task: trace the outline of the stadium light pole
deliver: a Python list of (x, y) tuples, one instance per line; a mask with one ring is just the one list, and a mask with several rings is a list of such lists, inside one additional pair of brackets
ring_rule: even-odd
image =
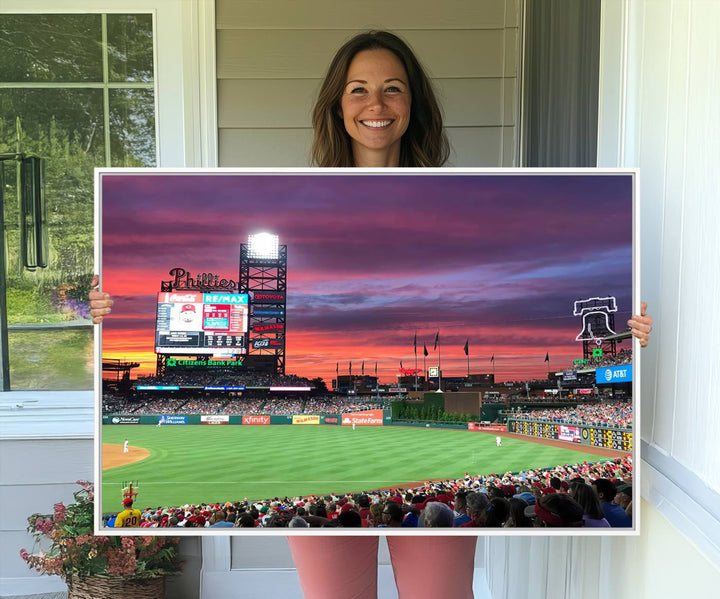
[(264, 232), (263, 233), (251, 234), (248, 237), (248, 256), (252, 258), (265, 259), (278, 259), (279, 255), (279, 236)]

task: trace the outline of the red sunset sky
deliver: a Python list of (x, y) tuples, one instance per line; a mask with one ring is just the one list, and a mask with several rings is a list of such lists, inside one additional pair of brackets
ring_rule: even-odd
[(381, 382), (395, 381), (401, 359), (405, 367), (414, 367), (413, 337), (417, 332), (419, 368), (423, 366), (423, 342), (429, 350), (426, 366), (437, 365), (438, 352), (433, 350), (434, 336), (439, 329), (443, 375), (458, 376), (468, 372), (463, 346), (469, 340), (471, 373), (492, 372), (491, 355), (495, 356), (496, 381), (545, 377), (547, 352), (553, 370), (564, 368), (581, 355), (581, 344), (573, 340), (580, 331), (580, 319), (572, 315), (574, 300), (611, 295), (617, 297), (616, 331), (624, 330), (632, 309), (632, 180), (629, 174), (462, 174), (450, 171), (368, 173), (357, 169), (351, 172), (266, 173), (152, 172), (104, 173), (102, 180), (102, 286), (116, 299), (112, 314), (103, 325), (103, 357), (137, 361), (143, 365), (133, 374), (150, 374), (155, 369), (154, 337), (156, 298), (161, 280), (170, 280), (169, 269), (179, 266), (194, 273), (212, 272), (237, 282), (239, 247), (251, 232), (275, 232), (288, 247), (287, 372), (331, 381), (339, 361), (341, 374), (347, 373), (350, 360), (357, 374), (364, 360), (366, 374), (373, 374), (376, 361)]

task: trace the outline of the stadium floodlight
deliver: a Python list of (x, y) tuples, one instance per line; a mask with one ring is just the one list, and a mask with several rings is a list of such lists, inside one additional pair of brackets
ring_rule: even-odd
[(248, 258), (277, 260), (279, 257), (279, 236), (268, 233), (258, 233), (256, 234), (250, 234), (248, 238)]

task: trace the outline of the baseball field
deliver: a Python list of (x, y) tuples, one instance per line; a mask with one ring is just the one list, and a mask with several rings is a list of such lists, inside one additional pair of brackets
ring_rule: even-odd
[[(621, 453), (605, 452), (604, 457), (589, 447), (556, 442), (550, 443), (503, 433), (502, 446), (496, 448), (495, 433), (412, 427), (369, 427), (280, 425), (270, 426), (196, 426), (108, 425), (102, 427), (102, 512), (111, 512), (120, 509), (122, 481), (139, 481), (138, 506), (171, 506), (191, 503), (216, 502), (316, 494), (343, 493), (399, 486), (428, 480), (461, 478), (467, 472), (474, 474), (499, 473), (588, 461), (598, 461)], [(123, 442), (127, 437), (129, 451), (123, 454)]]

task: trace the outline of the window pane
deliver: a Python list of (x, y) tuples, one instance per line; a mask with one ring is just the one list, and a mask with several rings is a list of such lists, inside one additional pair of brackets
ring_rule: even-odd
[(9, 332), (9, 346), (11, 373), (11, 382), (13, 389), (62, 390), (92, 389), (93, 383), (93, 331), (89, 327), (85, 329)]
[(130, 90), (110, 90), (110, 115), (111, 167), (146, 167), (155, 166), (156, 162), (154, 101), (154, 90), (136, 89)]
[[(0, 153), (22, 152), (44, 158), (44, 182), (49, 252), (48, 268), (24, 269), (20, 247), (19, 208), (15, 159), (2, 163), (4, 197), (2, 207), (5, 223), (2, 240), (6, 247), (8, 321), (10, 329), (10, 381), (12, 389), (92, 389), (92, 328), (88, 323), (87, 297), (93, 272), (94, 217), (93, 202), (93, 168), (108, 165), (107, 149), (115, 166), (152, 166), (156, 164), (154, 93), (152, 89), (103, 89), (102, 48), (102, 16), (96, 15), (1, 15), (0, 29), (0, 82), (49, 82), (53, 86), (43, 89), (3, 88), (0, 94)], [(114, 80), (153, 84), (152, 16), (108, 15), (109, 62)], [(94, 84), (97, 88), (62, 88), (65, 82)], [(105, 120), (109, 119), (111, 132), (106, 130)]]
[(0, 82), (102, 82), (101, 15), (62, 14), (52, 15), (15, 15), (3, 14), (0, 19)]
[(152, 15), (148, 14), (140, 15), (117, 15), (111, 14), (107, 16), (109, 80), (113, 82), (153, 82), (153, 44)]
[[(93, 255), (93, 167), (104, 164), (104, 135), (102, 90), (57, 89), (5, 90), (0, 101), (0, 152), (15, 151), (17, 138), (16, 121), (18, 117), (21, 126), (20, 149), (26, 153), (35, 154), (45, 159), (45, 196), (50, 249), (50, 267), (32, 273), (24, 270), (21, 259), (18, 205), (15, 181), (16, 162), (5, 161), (5, 197), (4, 208), (8, 285), (8, 295), (12, 294), (16, 283), (27, 279), (45, 288), (61, 284), (74, 286), (79, 284), (80, 279), (92, 271)], [(15, 323), (31, 323), (56, 322), (54, 309), (42, 316), (28, 320), (20, 317), (9, 308), (8, 321)]]

